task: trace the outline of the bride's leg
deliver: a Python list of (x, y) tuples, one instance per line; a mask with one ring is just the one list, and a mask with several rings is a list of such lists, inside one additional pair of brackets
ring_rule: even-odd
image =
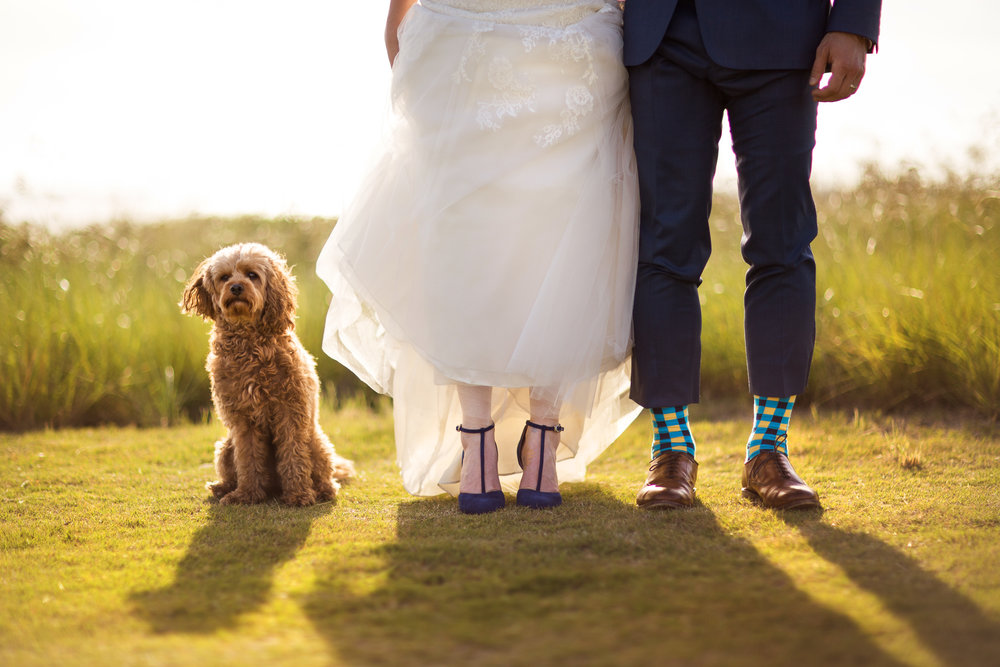
[(462, 426), (471, 429), (477, 429), (487, 427), (493, 423), (491, 414), (492, 392), (492, 387), (463, 384), (456, 385), (462, 416)]
[[(556, 468), (556, 451), (560, 441), (559, 431), (554, 429), (558, 426), (560, 405), (553, 395), (554, 391), (548, 388), (532, 388), (530, 395), (530, 421), (538, 425), (553, 428), (544, 430), (544, 451), (540, 454), (543, 430), (529, 426), (525, 427), (524, 442), (521, 454), (524, 473), (519, 488), (551, 493), (558, 491), (558, 478)], [(539, 486), (539, 467), (541, 463), (541, 483)]]
[[(500, 490), (495, 437), (495, 431), (492, 429), (481, 434), (461, 432), (461, 440), (464, 454), (459, 488), (461, 493), (477, 494)], [(479, 430), (490, 427), (493, 423), (491, 413), (492, 387), (458, 384), (457, 390), (462, 413), (462, 428), (468, 430)], [(481, 438), (484, 438), (482, 450), (484, 456), (481, 463)]]

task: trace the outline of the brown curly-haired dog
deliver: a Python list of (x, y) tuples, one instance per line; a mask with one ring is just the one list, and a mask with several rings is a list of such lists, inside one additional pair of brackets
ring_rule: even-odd
[(229, 431), (226, 438), (216, 443), (215, 464), (219, 480), (207, 486), (222, 504), (255, 504), (275, 495), (287, 505), (303, 506), (335, 498), (340, 481), (355, 474), (351, 462), (338, 456), (318, 424), (319, 385), (313, 357), (304, 349), (294, 331), (297, 288), (284, 259), (260, 243), (244, 243), (221, 249), (199, 265), (185, 289), (181, 305), (182, 312), (196, 314), (214, 322), (207, 362), (216, 412)]

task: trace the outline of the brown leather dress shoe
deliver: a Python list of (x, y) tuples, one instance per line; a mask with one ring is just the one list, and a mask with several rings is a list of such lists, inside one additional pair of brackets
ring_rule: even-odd
[(760, 502), (765, 508), (780, 509), (797, 509), (820, 508), (818, 494), (803, 481), (795, 472), (786, 455), (774, 449), (762, 452), (745, 464), (742, 481), (744, 497)]
[(693, 456), (685, 452), (667, 451), (656, 457), (651, 463), (645, 484), (638, 494), (636, 502), (639, 507), (646, 509), (660, 509), (683, 508), (692, 506), (695, 498), (695, 486), (698, 465)]

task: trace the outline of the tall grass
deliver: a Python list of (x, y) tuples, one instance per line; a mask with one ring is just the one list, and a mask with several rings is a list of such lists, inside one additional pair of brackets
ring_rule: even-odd
[(319, 359), (319, 368), (330, 395), (362, 391), (349, 373), (319, 352), (327, 292), (313, 272), (314, 259), (334, 223), (328, 220), (294, 221), (247, 218), (232, 220), (199, 219), (143, 226), (121, 223), (53, 234), (37, 227), (0, 225), (0, 378), (0, 429), (16, 430), (46, 426), (89, 425), (101, 423), (174, 424), (180, 419), (199, 420), (210, 410), (209, 384), (204, 366), (210, 326), (196, 318), (181, 315), (178, 305), (184, 284), (199, 261), (224, 245), (244, 240), (259, 240), (285, 253), (300, 279), (299, 333), (306, 345)]
[[(809, 387), (803, 402), (866, 405), (883, 409), (923, 407), (929, 405), (970, 409), (989, 417), (1000, 415), (1000, 176), (961, 178), (953, 176), (938, 183), (925, 183), (915, 170), (891, 178), (870, 167), (854, 190), (816, 192), (820, 234), (812, 245), (817, 264), (817, 343)], [(747, 385), (743, 347), (742, 299), (745, 267), (739, 259), (740, 221), (738, 204), (733, 198), (717, 198), (712, 217), (714, 251), (700, 291), (704, 316), (703, 393), (712, 396), (745, 393)]]
[(817, 347), (815, 398), (873, 402), (881, 406), (940, 404), (972, 408), (989, 417), (1000, 415), (1000, 178), (962, 181), (956, 178), (940, 184), (923, 184), (915, 171), (890, 182), (872, 171), (854, 192), (825, 194), (821, 220), (819, 294), (822, 345)]
[[(236, 219), (195, 219), (141, 226), (122, 223), (52, 234), (37, 226), (0, 224), (0, 430), (103, 423), (166, 424), (205, 417), (211, 406), (204, 363), (209, 326), (179, 312), (177, 304), (187, 277), (200, 260), (226, 244), (255, 239), (283, 253), (294, 267), (300, 290), (298, 334), (316, 358), (327, 396), (334, 401), (356, 394), (371, 396), (347, 371), (321, 353), (320, 346), (328, 296), (314, 269), (315, 260), (335, 221), (244, 218)], [(813, 246), (818, 266), (818, 340), (809, 390), (801, 401), (866, 405), (885, 409), (939, 405), (968, 409), (995, 418), (1000, 407), (1000, 176), (925, 183), (913, 172), (890, 178), (871, 169), (854, 190), (816, 193), (821, 232)], [(714, 251), (700, 291), (704, 312), (703, 397), (744, 396), (747, 387), (743, 346), (742, 299), (745, 267), (739, 255), (740, 226), (738, 206), (733, 197), (719, 196), (712, 217)]]

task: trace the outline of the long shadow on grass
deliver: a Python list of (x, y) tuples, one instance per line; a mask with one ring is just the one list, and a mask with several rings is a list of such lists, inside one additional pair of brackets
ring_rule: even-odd
[(399, 506), (397, 541), (374, 549), (367, 574), (343, 571), (331, 561), (303, 605), (321, 635), (328, 640), (333, 654), (353, 665), (668, 664), (897, 664), (847, 618), (813, 602), (748, 542), (725, 531), (707, 507), (653, 514), (622, 503), (590, 483), (564, 486), (565, 504), (555, 511), (534, 511), (513, 507), (480, 518), (460, 515), (451, 499), (419, 500)]
[(163, 588), (133, 593), (131, 597), (137, 614), (146, 619), (156, 632), (209, 633), (235, 625), (240, 615), (253, 611), (265, 602), (272, 585), (273, 573), (278, 566), (294, 557), (307, 538), (313, 521), (329, 512), (334, 503), (326, 503), (307, 508), (289, 508), (272, 503), (247, 507), (226, 507), (213, 503), (208, 510), (209, 522), (196, 533), (178, 566), (172, 583)]
[(910, 625), (925, 647), (947, 665), (976, 665), (995, 664), (1000, 654), (1000, 625), (986, 616), (976, 604), (922, 568), (916, 560), (878, 539), (866, 534), (845, 531), (821, 522), (808, 514), (786, 513), (782, 518), (789, 524), (798, 528), (818, 555), (840, 567), (855, 584), (878, 597), (893, 614)]

